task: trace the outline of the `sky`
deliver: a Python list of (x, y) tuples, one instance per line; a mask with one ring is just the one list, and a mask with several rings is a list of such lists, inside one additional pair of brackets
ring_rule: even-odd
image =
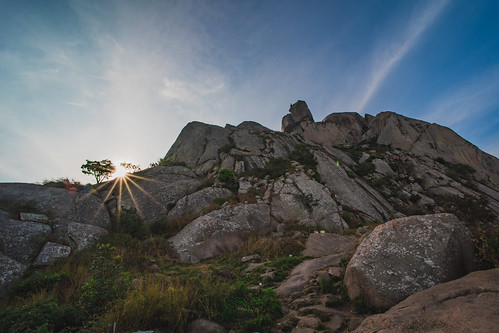
[(316, 122), (334, 112), (357, 112), (362, 115), (389, 111), (450, 127), (461, 136), (488, 153), (499, 157), (499, 0), (437, 0), (423, 1), (365, 0), (319, 1), (268, 0), (128, 1), (0, 0), (0, 182), (38, 182), (65, 177), (83, 182), (93, 182), (92, 178), (81, 173), (81, 166), (87, 160), (109, 159), (116, 164), (125, 161), (145, 168), (165, 155), (184, 126), (192, 120), (223, 126), (250, 120), (280, 131), (282, 118), (288, 111), (289, 105), (299, 100), (306, 100)]

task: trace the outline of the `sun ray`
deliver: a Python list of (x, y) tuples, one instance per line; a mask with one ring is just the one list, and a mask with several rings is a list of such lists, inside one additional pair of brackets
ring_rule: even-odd
[(163, 207), (154, 197), (141, 187), (141, 186), (131, 179), (128, 180), (136, 187), (150, 198), (157, 206), (162, 207)]
[(129, 186), (128, 181), (129, 180), (126, 174), (123, 178), (123, 180), (124, 184), (127, 189), (133, 204), (137, 212), (140, 216), (142, 216), (142, 212), (141, 212), (139, 207), (133, 194)]
[[(112, 186), (105, 197), (102, 201), (98, 208), (94, 214), (91, 219), (91, 222), (95, 221), (99, 212), (104, 208), (105, 210), (105, 204), (108, 199), (112, 193), (116, 185), (116, 180), (113, 180)], [(106, 184), (102, 184), (94, 191), (97, 191), (105, 186), (108, 186), (107, 182)], [(92, 193), (93, 191), (88, 192), (90, 193), (85, 194), (85, 197), (90, 195), (94, 195)]]

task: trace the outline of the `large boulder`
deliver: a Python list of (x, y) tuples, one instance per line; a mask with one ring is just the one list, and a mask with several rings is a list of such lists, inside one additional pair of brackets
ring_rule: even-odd
[(71, 247), (51, 242), (47, 242), (44, 246), (39, 254), (33, 263), (34, 266), (44, 266), (49, 265), (55, 262), (57, 260), (69, 256), (71, 252)]
[(76, 244), (76, 250), (80, 251), (90, 246), (103, 235), (107, 234), (107, 230), (101, 228), (96, 226), (84, 224), (76, 223), (70, 223), (68, 227), (68, 234), (69, 238), (73, 240)]
[(9, 219), (4, 215), (0, 215), (0, 250), (7, 256), (23, 264), (28, 265), (33, 261), (39, 253), (51, 232), (51, 227), (47, 224)]
[(186, 262), (197, 262), (214, 257), (229, 251), (233, 251), (241, 247), (249, 236), (254, 235), (266, 234), (271, 231), (270, 214), (270, 209), (269, 205), (261, 203), (254, 204), (241, 204), (234, 206), (226, 205), (219, 210), (213, 211), (196, 219), (183, 228), (178, 234), (168, 240), (175, 255), (176, 254), (181, 261)]
[(177, 201), (173, 209), (168, 212), (167, 218), (169, 221), (181, 218), (184, 216), (189, 216), (193, 218), (198, 217), (203, 214), (203, 210), (212, 202), (214, 198), (221, 197), (226, 197), (231, 195), (233, 193), (231, 191), (225, 188), (221, 187), (208, 187), (203, 189), (192, 194), (186, 196)]
[(347, 229), (348, 225), (341, 217), (336, 202), (332, 199), (331, 194), (328, 188), (312, 179), (302, 172), (296, 172), (284, 178), (278, 179), (273, 186), (273, 192), (271, 206), (272, 217), (279, 221), (285, 221), (296, 220), (299, 224), (330, 231)]
[(348, 291), (350, 298), (361, 298), (373, 306), (382, 307), (390, 307), (414, 293), (431, 287), (437, 284), (459, 278), (474, 269), (473, 246), (470, 232), (458, 218), (451, 214), (436, 214), (432, 215), (406, 217), (390, 221), (377, 227), (362, 241), (348, 265), (345, 274), (344, 283)]
[(230, 144), (229, 139), (230, 130), (218, 126), (205, 124), (200, 122), (191, 122), (185, 126), (165, 157), (166, 160), (185, 163), (189, 167), (195, 169), (196, 174), (203, 175), (209, 172), (214, 166), (220, 162), (219, 157), (219, 150), (225, 145)]
[(460, 279), (438, 285), (410, 296), (383, 314), (373, 316), (366, 318), (354, 332), (358, 333), (379, 332), (422, 332), (495, 332), (499, 326), (499, 317), (497, 312), (499, 308), (499, 268), (490, 270), (473, 272)]
[[(98, 196), (88, 193), (69, 191), (65, 189), (51, 187), (34, 184), (20, 183), (0, 183), (0, 202), (8, 207), (3, 209), (16, 214), (15, 210), (22, 208), (27, 209), (27, 208), (49, 216), (53, 225), (66, 225), (71, 222), (76, 223), (92, 224), (102, 228), (108, 229), (111, 225), (109, 215), (101, 200)], [(13, 217), (17, 219), (18, 215)]]

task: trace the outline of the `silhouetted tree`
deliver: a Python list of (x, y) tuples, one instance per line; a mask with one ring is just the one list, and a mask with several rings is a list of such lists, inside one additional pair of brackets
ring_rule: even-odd
[(97, 184), (101, 183), (104, 180), (110, 177), (116, 170), (115, 166), (113, 165), (111, 161), (106, 159), (101, 161), (92, 161), (86, 160), (86, 164), (81, 166), (82, 172), (85, 174), (93, 175), (95, 177)]

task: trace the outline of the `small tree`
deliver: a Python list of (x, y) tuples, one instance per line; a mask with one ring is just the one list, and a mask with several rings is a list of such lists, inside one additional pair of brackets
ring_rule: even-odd
[(131, 163), (123, 162), (121, 162), (120, 165), (128, 171), (133, 172), (137, 172), (141, 170), (141, 167), (139, 165), (135, 165)]
[(82, 172), (85, 174), (93, 175), (95, 177), (97, 184), (101, 183), (105, 179), (109, 178), (116, 170), (115, 166), (113, 165), (111, 161), (106, 159), (101, 161), (92, 161), (86, 160), (86, 164), (81, 166)]

